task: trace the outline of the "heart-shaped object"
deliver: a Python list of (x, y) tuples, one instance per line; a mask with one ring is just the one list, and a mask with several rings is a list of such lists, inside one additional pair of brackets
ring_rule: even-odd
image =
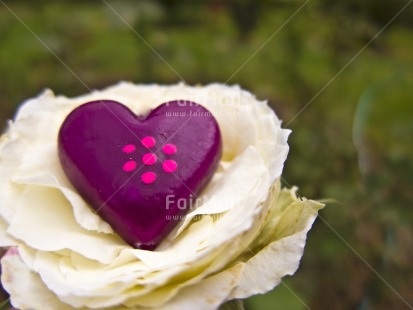
[(203, 107), (191, 101), (173, 101), (162, 104), (145, 116), (137, 116), (130, 109), (115, 101), (102, 100), (90, 102), (80, 106), (70, 113), (62, 125), (59, 134), (59, 155), (62, 166), (67, 176), (73, 185), (82, 196), (93, 208), (127, 243), (136, 248), (152, 250), (165, 238), (178, 223), (182, 216), (193, 207), (195, 198), (212, 177), (221, 157), (222, 145), (219, 127), (211, 113)]

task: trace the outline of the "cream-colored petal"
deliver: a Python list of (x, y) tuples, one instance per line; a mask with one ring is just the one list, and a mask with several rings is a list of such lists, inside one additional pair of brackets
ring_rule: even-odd
[(124, 256), (121, 262), (117, 262), (113, 267), (111, 265), (105, 265), (94, 260), (90, 260), (67, 250), (51, 252), (35, 251), (27, 247), (21, 247), (20, 251), (23, 261), (29, 269), (38, 274), (47, 287), (63, 301), (68, 304), (74, 307), (84, 306), (100, 309), (121, 304), (129, 296), (123, 292), (129, 290), (142, 275), (147, 274), (139, 261)]
[[(281, 196), (282, 218), (273, 229), (274, 231), (272, 235), (274, 241), (267, 245), (245, 263), (245, 267), (238, 287), (232, 293), (231, 298), (245, 298), (255, 294), (259, 294), (264, 293), (270, 290), (280, 283), (282, 277), (293, 274), (297, 269), (303, 253), (307, 234), (317, 216), (317, 211), (324, 206), (317, 202), (309, 200), (299, 200), (295, 195), (295, 190), (283, 190)], [(257, 236), (258, 243), (261, 236)]]
[(55, 189), (33, 185), (28, 185), (20, 198), (17, 202), (17, 211), (15, 216), (8, 229), (8, 233), (25, 244), (36, 249), (44, 251), (55, 251), (67, 248), (79, 253), (89, 258), (105, 263), (112, 261), (126, 245), (115, 235), (100, 234), (82, 229), (74, 219), (70, 204), (61, 193)]
[(85, 229), (111, 234), (113, 231), (109, 224), (100, 218), (74, 189), (72, 186), (64, 181), (63, 170), (59, 174), (60, 166), (54, 174), (46, 172), (38, 172), (33, 175), (23, 176), (17, 176), (12, 179), (14, 183), (25, 185), (34, 185), (59, 190), (68, 201), (72, 207), (74, 216), (78, 224)]
[[(221, 177), (211, 182), (199, 198), (195, 205), (195, 209), (188, 213), (181, 225), (177, 228), (177, 232), (171, 235), (177, 237), (193, 218), (200, 215), (210, 215), (222, 213), (231, 210), (244, 203), (245, 199), (252, 195), (256, 192), (257, 180), (267, 180), (268, 176), (268, 172), (260, 156), (260, 153), (253, 147), (249, 147), (229, 165), (228, 169), (222, 173)], [(268, 185), (261, 183), (264, 188)]]
[(10, 236), (7, 232), (8, 225), (2, 217), (0, 217), (0, 247), (8, 247), (12, 246), (17, 245), (16, 240)]
[(2, 270), (1, 280), (4, 287), (11, 297), (11, 302), (14, 307), (23, 310), (39, 309), (46, 310), (73, 310), (75, 309), (61, 302), (45, 285), (37, 274), (29, 270), (20, 257), (16, 248), (11, 248), (1, 260)]
[(238, 264), (222, 272), (207, 278), (203, 281), (197, 284), (184, 289), (172, 300), (165, 306), (158, 308), (161, 310), (191, 310), (195, 309), (200, 310), (213, 310), (218, 308), (220, 304), (226, 301), (237, 284), (243, 269), (242, 264)]

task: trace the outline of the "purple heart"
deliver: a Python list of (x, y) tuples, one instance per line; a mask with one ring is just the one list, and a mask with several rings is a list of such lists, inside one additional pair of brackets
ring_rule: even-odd
[(193, 201), (202, 189), (207, 185), (218, 165), (222, 151), (221, 135), (218, 124), (209, 111), (194, 102), (184, 101), (173, 101), (162, 104), (145, 116), (137, 116), (125, 106), (115, 101), (101, 100), (86, 103), (72, 111), (63, 123), (59, 133), (59, 155), (62, 166), (67, 176), (73, 185), (82, 196), (94, 209), (127, 243), (136, 248), (153, 250), (178, 223), (180, 218), (193, 206)]

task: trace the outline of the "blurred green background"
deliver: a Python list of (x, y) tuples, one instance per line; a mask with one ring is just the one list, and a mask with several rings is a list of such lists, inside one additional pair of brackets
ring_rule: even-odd
[(300, 268), (294, 276), (286, 278), (273, 292), (248, 299), (245, 303), (246, 310), (279, 309), (413, 309), (413, 230), (413, 70), (413, 4), (407, 0), (279, 1), (275, 0), (203, 1), (15, 1), (0, 1), (0, 125), (3, 129), (22, 101), (49, 87), (59, 94), (75, 96), (125, 80), (141, 83), (175, 83), (183, 79), (190, 84), (217, 82), (240, 85), (256, 94), (259, 99), (268, 99), (285, 126), (293, 130), (290, 140), (291, 150), (283, 174), (284, 186), (300, 185), (299, 194), (308, 198), (331, 199), (310, 233)]

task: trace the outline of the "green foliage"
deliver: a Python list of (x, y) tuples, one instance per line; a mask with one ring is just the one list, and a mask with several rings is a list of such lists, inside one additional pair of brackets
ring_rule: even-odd
[(2, 302), (0, 302), (0, 310), (5, 310), (10, 308), (11, 307), (9, 299), (7, 299)]
[[(49, 87), (59, 94), (74, 96), (124, 80), (140, 83), (174, 83), (182, 79), (191, 84), (217, 81), (240, 85), (251, 90), (261, 99), (267, 98), (287, 127), (293, 129), (290, 154), (284, 170), (284, 186), (300, 185), (299, 195), (318, 198), (333, 198), (339, 202), (325, 208), (310, 235), (300, 269), (288, 282), (288, 288), (282, 284), (268, 295), (254, 297), (246, 302), (246, 309), (306, 309), (303, 303), (312, 309), (400, 309), (407, 305), (394, 291), (412, 305), (413, 273), (411, 269), (413, 234), (410, 228), (413, 220), (411, 188), (413, 184), (412, 149), (411, 144), (413, 117), (412, 91), (413, 45), (411, 24), (413, 6), (408, 7), (375, 41), (368, 43), (407, 1), (310, 1), (293, 17), (304, 1), (109, 1), (109, 6), (101, 1), (44, 1), (4, 1), (25, 25), (21, 23), (4, 5), (0, 4), (0, 122), (4, 125), (22, 101)], [(387, 281), (388, 286), (377, 274)]]
[(234, 300), (227, 302), (221, 306), (219, 310), (244, 310), (243, 303), (242, 301), (238, 300)]

